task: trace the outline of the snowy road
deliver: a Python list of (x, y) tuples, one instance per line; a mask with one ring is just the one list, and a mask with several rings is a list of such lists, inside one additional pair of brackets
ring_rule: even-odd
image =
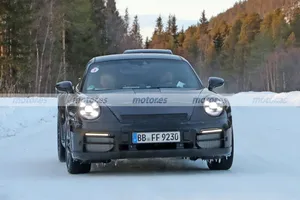
[[(213, 199), (232, 200), (300, 200), (300, 157), (299, 150), (300, 132), (298, 128), (300, 108), (292, 107), (234, 107), (233, 111), (236, 149), (234, 164), (230, 171), (221, 172), (209, 171), (203, 161), (162, 160), (119, 161), (116, 166), (112, 163), (100, 168), (95, 167), (90, 174), (76, 175), (68, 175), (64, 164), (57, 161), (56, 140), (56, 108), (48, 107), (18, 107), (8, 108), (0, 107), (0, 157), (1, 161), (0, 168), (0, 200), (52, 200), (71, 199), (76, 200), (85, 199), (111, 199), (116, 200), (127, 199), (133, 200), (137, 199), (150, 200), (188, 200)], [(232, 100), (240, 100), (240, 97)]]

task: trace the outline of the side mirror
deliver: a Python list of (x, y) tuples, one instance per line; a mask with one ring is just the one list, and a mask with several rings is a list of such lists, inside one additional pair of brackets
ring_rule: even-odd
[(217, 77), (210, 77), (208, 80), (208, 89), (211, 91), (215, 88), (223, 86), (225, 81), (224, 80), (224, 79)]
[(61, 92), (74, 93), (73, 85), (71, 81), (63, 81), (58, 83), (57, 83), (55, 87), (56, 87), (57, 90)]

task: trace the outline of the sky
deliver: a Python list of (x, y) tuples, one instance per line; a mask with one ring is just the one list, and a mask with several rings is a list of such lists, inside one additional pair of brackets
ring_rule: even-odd
[(151, 38), (155, 26), (155, 22), (158, 16), (161, 15), (165, 25), (169, 14), (176, 15), (177, 19), (178, 28), (181, 29), (182, 27), (185, 29), (192, 25), (196, 24), (200, 17), (203, 10), (205, 10), (208, 19), (213, 16), (215, 16), (219, 13), (226, 11), (228, 8), (232, 7), (237, 0), (116, 0), (118, 9), (121, 15), (124, 15), (125, 11), (127, 7), (132, 21), (134, 15), (138, 15), (141, 28), (141, 33), (144, 39), (147, 37)]

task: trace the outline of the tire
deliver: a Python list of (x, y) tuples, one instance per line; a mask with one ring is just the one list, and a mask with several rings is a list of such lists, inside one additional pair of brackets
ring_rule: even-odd
[(210, 170), (228, 170), (232, 167), (233, 163), (234, 155), (234, 139), (233, 130), (232, 132), (232, 151), (230, 156), (229, 157), (221, 158), (219, 162), (217, 161), (207, 161), (207, 165)]
[(58, 160), (61, 162), (65, 162), (66, 160), (66, 156), (65, 158), (66, 152), (64, 151), (66, 151), (63, 145), (62, 144), (61, 139), (61, 135), (63, 128), (62, 130), (62, 126), (60, 118), (60, 114), (58, 111), (57, 120), (58, 118), (57, 123), (57, 146)]
[(69, 149), (67, 147), (66, 154), (66, 164), (68, 173), (73, 174), (82, 174), (89, 173), (91, 169), (91, 164), (83, 164), (78, 161), (76, 161), (73, 159)]
[(79, 161), (77, 161), (73, 159), (71, 154), (69, 140), (70, 140), (70, 136), (67, 136), (66, 141), (66, 156), (65, 154), (66, 160), (66, 165), (68, 173), (73, 174), (80, 174), (89, 173), (91, 169), (91, 164), (84, 164)]

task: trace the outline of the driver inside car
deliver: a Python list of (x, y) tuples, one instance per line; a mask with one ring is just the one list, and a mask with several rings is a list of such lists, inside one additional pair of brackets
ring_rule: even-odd
[(184, 83), (180, 81), (179, 80), (176, 84), (175, 79), (173, 73), (172, 73), (168, 71), (164, 73), (160, 80), (160, 87), (174, 87), (181, 88), (185, 87), (186, 83)]
[(170, 72), (168, 71), (164, 73), (160, 80), (160, 84), (162, 84), (162, 86), (172, 86), (173, 84), (173, 74)]
[(111, 75), (107, 73), (104, 73), (100, 75), (100, 88), (103, 89), (114, 89), (116, 86), (116, 81), (115, 77), (114, 77)]

